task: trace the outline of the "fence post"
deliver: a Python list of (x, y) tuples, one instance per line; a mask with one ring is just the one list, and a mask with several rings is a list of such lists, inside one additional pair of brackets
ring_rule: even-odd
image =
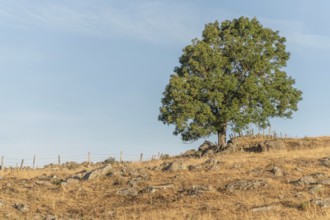
[(60, 155), (58, 155), (58, 165), (61, 165), (61, 162)]
[(91, 160), (91, 156), (89, 151), (88, 153), (88, 164), (90, 164)]
[(120, 162), (122, 162), (122, 159), (123, 155), (122, 151), (120, 151)]
[(21, 162), (20, 169), (22, 169), (23, 168), (24, 160), (23, 158)]
[(268, 135), (271, 136), (271, 126), (269, 126), (269, 130)]
[(1, 169), (4, 169), (4, 156), (1, 156)]
[(34, 154), (33, 161), (33, 169), (35, 169), (36, 156)]
[(141, 153), (140, 156), (140, 162), (142, 162), (143, 158), (143, 153)]

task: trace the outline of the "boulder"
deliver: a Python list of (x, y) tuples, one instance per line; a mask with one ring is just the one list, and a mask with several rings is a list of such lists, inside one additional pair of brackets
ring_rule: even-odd
[(167, 161), (163, 163), (158, 167), (156, 167), (156, 170), (169, 171), (176, 171), (185, 170), (186, 168), (186, 167), (181, 161), (177, 161), (169, 162)]
[(204, 141), (204, 143), (198, 148), (198, 152), (200, 152), (202, 156), (206, 154), (207, 152), (212, 151), (213, 153), (217, 151), (218, 146), (213, 143), (209, 141)]
[(311, 201), (312, 203), (322, 208), (330, 208), (330, 198), (326, 198), (324, 199), (316, 199)]
[(320, 160), (321, 165), (326, 167), (330, 168), (330, 157), (326, 158), (324, 158)]
[(105, 166), (88, 172), (83, 175), (82, 179), (85, 180), (90, 180), (102, 178), (108, 175), (113, 171), (113, 167), (109, 164)]
[(185, 157), (197, 157), (199, 155), (197, 151), (193, 149), (191, 150), (189, 150), (183, 153), (182, 156)]
[(229, 184), (226, 186), (226, 190), (232, 192), (236, 190), (253, 190), (258, 188), (267, 186), (267, 183), (263, 180), (240, 180), (233, 182)]
[(138, 190), (136, 188), (132, 187), (131, 188), (127, 188), (119, 190), (117, 193), (118, 195), (127, 196), (134, 196), (138, 195)]
[(165, 184), (150, 186), (148, 186), (142, 190), (142, 192), (147, 193), (153, 193), (159, 190), (171, 189), (174, 188), (174, 184), (170, 183), (169, 184)]
[(267, 141), (266, 141), (258, 143), (258, 145), (259, 151), (264, 152), (276, 150), (283, 150), (287, 149), (285, 143), (281, 140), (269, 140)]

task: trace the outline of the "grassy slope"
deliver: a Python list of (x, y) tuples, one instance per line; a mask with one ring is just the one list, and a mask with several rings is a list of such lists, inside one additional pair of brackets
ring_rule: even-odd
[[(330, 219), (330, 208), (321, 208), (310, 203), (310, 200), (318, 198), (330, 198), (330, 185), (324, 185), (321, 191), (314, 193), (307, 192), (312, 185), (297, 185), (289, 182), (314, 173), (321, 173), (330, 178), (330, 169), (320, 163), (320, 159), (330, 156), (330, 147), (324, 147), (320, 147), (297, 150), (262, 153), (237, 153), (214, 156), (220, 161), (219, 169), (205, 170), (184, 170), (167, 172), (150, 169), (164, 162), (160, 160), (138, 163), (133, 163), (126, 165), (126, 169), (143, 168), (143, 172), (149, 176), (150, 180), (139, 183), (136, 189), (141, 190), (148, 186), (169, 183), (173, 183), (175, 187), (150, 193), (140, 193), (136, 196), (123, 196), (116, 193), (121, 189), (129, 188), (127, 183), (133, 176), (118, 173), (114, 176), (96, 180), (82, 181), (66, 186), (57, 185), (55, 180), (51, 185), (37, 185), (35, 182), (45, 177), (56, 175), (56, 179), (64, 179), (84, 169), (93, 169), (94, 167), (82, 167), (75, 170), (57, 169), (22, 170), (18, 171), (10, 170), (2, 171), (0, 183), (1, 189), (0, 200), (4, 203), (0, 210), (0, 219), (42, 219), (49, 214), (56, 216), (60, 219), (212, 219)], [(239, 180), (263, 180), (267, 185), (255, 189), (226, 191), (226, 185)], [(201, 164), (209, 158), (192, 159), (182, 158), (178, 160), (187, 165)], [(283, 170), (283, 176), (277, 176), (266, 170), (268, 164), (273, 164)], [(212, 189), (206, 192), (192, 193), (193, 186), (206, 186)], [(24, 212), (19, 211), (12, 206), (16, 203), (28, 204), (28, 210)], [(254, 207), (271, 206), (270, 210), (253, 211)], [(124, 165), (116, 165), (118, 170)]]

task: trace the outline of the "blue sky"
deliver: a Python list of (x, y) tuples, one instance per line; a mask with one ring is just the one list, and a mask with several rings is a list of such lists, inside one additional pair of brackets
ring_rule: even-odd
[(162, 93), (184, 47), (189, 44), (193, 38), (200, 36), (205, 24), (217, 20), (221, 21), (242, 16), (255, 17), (265, 26), (280, 31), (280, 35), (287, 37), (287, 49), (292, 53), (286, 70), (289, 75), (296, 79), (296, 87), (303, 91), (303, 100), (299, 105), (299, 111), (295, 113), (292, 120), (276, 119), (272, 121), (274, 130), (294, 136), (314, 136), (329, 135), (330, 89), (329, 82), (330, 44), (329, 13), (330, 5), (329, 1), (285, 0), (271, 1), (253, 0), (249, 1), (183, 0), (179, 1), (169, 0), (158, 1), (154, 0), (117, 1), (103, 0), (62, 0), (54, 1), (32, 0), (0, 0), (0, 98), (1, 102), (0, 115), (0, 142), (1, 154), (13, 158), (31, 157), (35, 155), (43, 157), (54, 157), (58, 154), (65, 155), (83, 155), (89, 151), (95, 154), (117, 154), (122, 151), (126, 154), (138, 154), (142, 152), (148, 155), (162, 153), (175, 154), (198, 146), (203, 140), (190, 144), (184, 144), (178, 136), (172, 136), (173, 127), (164, 125), (157, 120)]

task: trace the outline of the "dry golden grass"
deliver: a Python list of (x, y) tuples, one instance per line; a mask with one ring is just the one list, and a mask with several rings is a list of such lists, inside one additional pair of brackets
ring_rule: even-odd
[[(152, 169), (165, 161), (159, 160), (123, 165), (119, 164), (114, 165), (115, 169), (140, 169), (151, 178), (141, 183), (137, 187), (141, 192), (135, 196), (126, 196), (118, 195), (118, 190), (128, 188), (128, 181), (132, 179), (133, 175), (116, 175), (97, 180), (81, 181), (65, 186), (60, 185), (61, 181), (85, 169), (90, 170), (96, 167), (83, 167), (73, 170), (63, 169), (9, 170), (1, 171), (2, 178), (0, 182), (1, 190), (0, 199), (3, 204), (0, 208), (0, 219), (42, 219), (48, 215), (53, 215), (60, 219), (183, 219), (279, 219), (330, 219), (330, 208), (323, 208), (313, 205), (310, 201), (317, 198), (330, 198), (330, 185), (324, 185), (323, 190), (314, 194), (307, 191), (311, 187), (298, 185), (289, 182), (314, 173), (322, 173), (330, 178), (330, 169), (320, 163), (320, 159), (330, 156), (330, 147), (323, 146), (298, 150), (270, 152), (266, 153), (237, 153), (221, 155), (216, 155), (214, 159), (220, 161), (219, 169), (205, 170), (157, 171)], [(264, 187), (248, 190), (226, 190), (226, 185), (241, 180), (262, 180), (268, 184)], [(172, 183), (175, 187), (144, 194), (142, 190), (146, 187), (167, 183)], [(179, 160), (186, 165), (196, 165), (205, 162), (208, 158), (193, 159), (183, 158), (176, 158), (168, 160)], [(276, 176), (265, 169), (269, 164), (273, 164), (281, 168), (284, 172), (283, 176)], [(189, 193), (194, 186), (207, 186), (213, 190), (197, 193)], [(22, 213), (12, 206), (16, 203), (28, 204), (28, 210)], [(39, 185), (35, 183), (47, 177), (52, 184), (44, 185)], [(271, 210), (253, 211), (254, 207), (272, 206)], [(322, 137), (316, 141), (330, 140), (328, 137)]]

